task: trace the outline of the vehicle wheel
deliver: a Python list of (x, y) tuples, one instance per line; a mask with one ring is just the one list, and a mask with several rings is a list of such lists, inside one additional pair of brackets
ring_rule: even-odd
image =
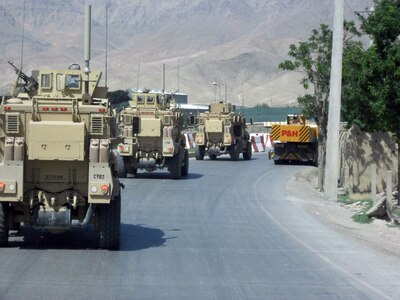
[(128, 162), (124, 161), (125, 166), (126, 168), (127, 174), (131, 174), (135, 176), (137, 174), (138, 170), (138, 168), (132, 166), (128, 160)]
[(187, 149), (185, 149), (184, 154), (183, 164), (181, 168), (181, 174), (182, 176), (186, 176), (188, 175), (189, 165), (189, 154)]
[(19, 222), (16, 222), (12, 223), (12, 228), (10, 228), (10, 230), (14, 230), (19, 231), (21, 227), (21, 223)]
[(124, 159), (118, 153), (114, 153), (114, 165), (115, 171), (116, 171), (119, 178), (126, 178), (127, 176), (127, 170)]
[(119, 248), (120, 240), (121, 214), (121, 192), (119, 195), (114, 197), (109, 204), (102, 204), (98, 205), (97, 212), (99, 236), (99, 247), (103, 249), (110, 249), (110, 250)]
[(313, 166), (318, 167), (318, 155), (316, 154), (315, 153), (312, 163)]
[(132, 173), (135, 177), (138, 171), (138, 168), (132, 168), (131, 171), (131, 175)]
[(218, 157), (214, 154), (209, 154), (209, 159), (212, 160), (216, 160), (217, 158)]
[(281, 161), (277, 160), (273, 160), (275, 165), (280, 165), (281, 163)]
[(0, 206), (0, 247), (4, 247), (7, 246), (8, 242), (9, 233), (8, 216), (8, 203), (1, 203)]
[(235, 145), (230, 146), (229, 151), (230, 157), (232, 161), (237, 161), (239, 158), (239, 152), (240, 154), (239, 148), (239, 144), (235, 144)]
[(179, 152), (172, 157), (169, 162), (169, 166), (170, 174), (171, 179), (180, 179), (182, 174), (182, 166), (180, 156), (181, 149), (179, 149)]
[(246, 152), (243, 153), (243, 156), (244, 160), (251, 160), (252, 156), (252, 146), (251, 142), (249, 142), (247, 143)]
[(203, 160), (205, 155), (205, 148), (204, 146), (200, 146), (196, 145), (195, 150), (195, 154), (196, 160)]

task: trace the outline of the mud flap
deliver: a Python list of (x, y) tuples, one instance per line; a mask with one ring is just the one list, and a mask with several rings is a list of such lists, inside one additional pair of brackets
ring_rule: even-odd
[[(118, 180), (113, 178), (110, 167), (108, 163), (89, 163), (89, 175), (88, 198), (88, 202), (91, 203), (108, 204), (113, 196), (114, 189), (119, 190)], [(117, 182), (117, 186), (115, 186)]]
[(23, 161), (5, 161), (4, 165), (0, 166), (0, 182), (6, 183), (5, 184), (4, 190), (0, 191), (1, 201), (4, 202), (19, 202), (23, 201), (23, 187), (24, 179), (23, 181), (24, 171), (24, 165)]

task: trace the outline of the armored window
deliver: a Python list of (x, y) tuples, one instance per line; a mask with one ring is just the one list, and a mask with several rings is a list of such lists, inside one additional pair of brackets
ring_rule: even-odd
[(154, 97), (152, 96), (148, 96), (147, 95), (146, 100), (148, 104), (153, 104), (154, 102)]
[(53, 74), (42, 74), (41, 77), (41, 88), (44, 89), (50, 89), (52, 86), (51, 77), (52, 79), (51, 75)]
[(142, 96), (137, 96), (137, 103), (144, 103), (144, 97)]
[(79, 89), (80, 87), (80, 76), (78, 75), (67, 75), (66, 78), (66, 88), (71, 89)]

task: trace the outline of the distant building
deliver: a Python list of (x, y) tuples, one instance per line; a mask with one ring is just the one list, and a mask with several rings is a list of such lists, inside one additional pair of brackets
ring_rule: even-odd
[[(172, 95), (175, 100), (178, 104), (187, 104), (188, 102), (188, 95), (183, 93), (178, 92), (164, 91), (164, 94), (167, 95)], [(135, 88), (131, 89), (129, 89), (129, 92), (133, 94), (136, 93), (143, 93), (144, 90), (140, 89), (138, 90)], [(148, 91), (150, 93), (159, 94), (163, 94), (163, 91), (161, 90), (145, 90)]]
[(184, 112), (186, 114), (189, 116), (194, 115), (192, 116), (197, 117), (199, 114), (209, 110), (209, 105), (193, 104), (179, 104), (180, 107)]

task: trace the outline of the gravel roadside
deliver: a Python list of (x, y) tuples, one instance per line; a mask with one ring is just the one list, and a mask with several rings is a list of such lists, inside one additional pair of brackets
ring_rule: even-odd
[(338, 202), (334, 203), (327, 203), (323, 198), (323, 194), (316, 189), (317, 183), (317, 168), (306, 168), (308, 169), (294, 175), (288, 182), (286, 186), (286, 190), (290, 196), (298, 200), (306, 211), (323, 223), (331, 227), (380, 251), (395, 256), (400, 257), (400, 226), (385, 220), (375, 219), (370, 223), (358, 223), (352, 220), (352, 216), (358, 213), (363, 208), (357, 205), (346, 205)]

